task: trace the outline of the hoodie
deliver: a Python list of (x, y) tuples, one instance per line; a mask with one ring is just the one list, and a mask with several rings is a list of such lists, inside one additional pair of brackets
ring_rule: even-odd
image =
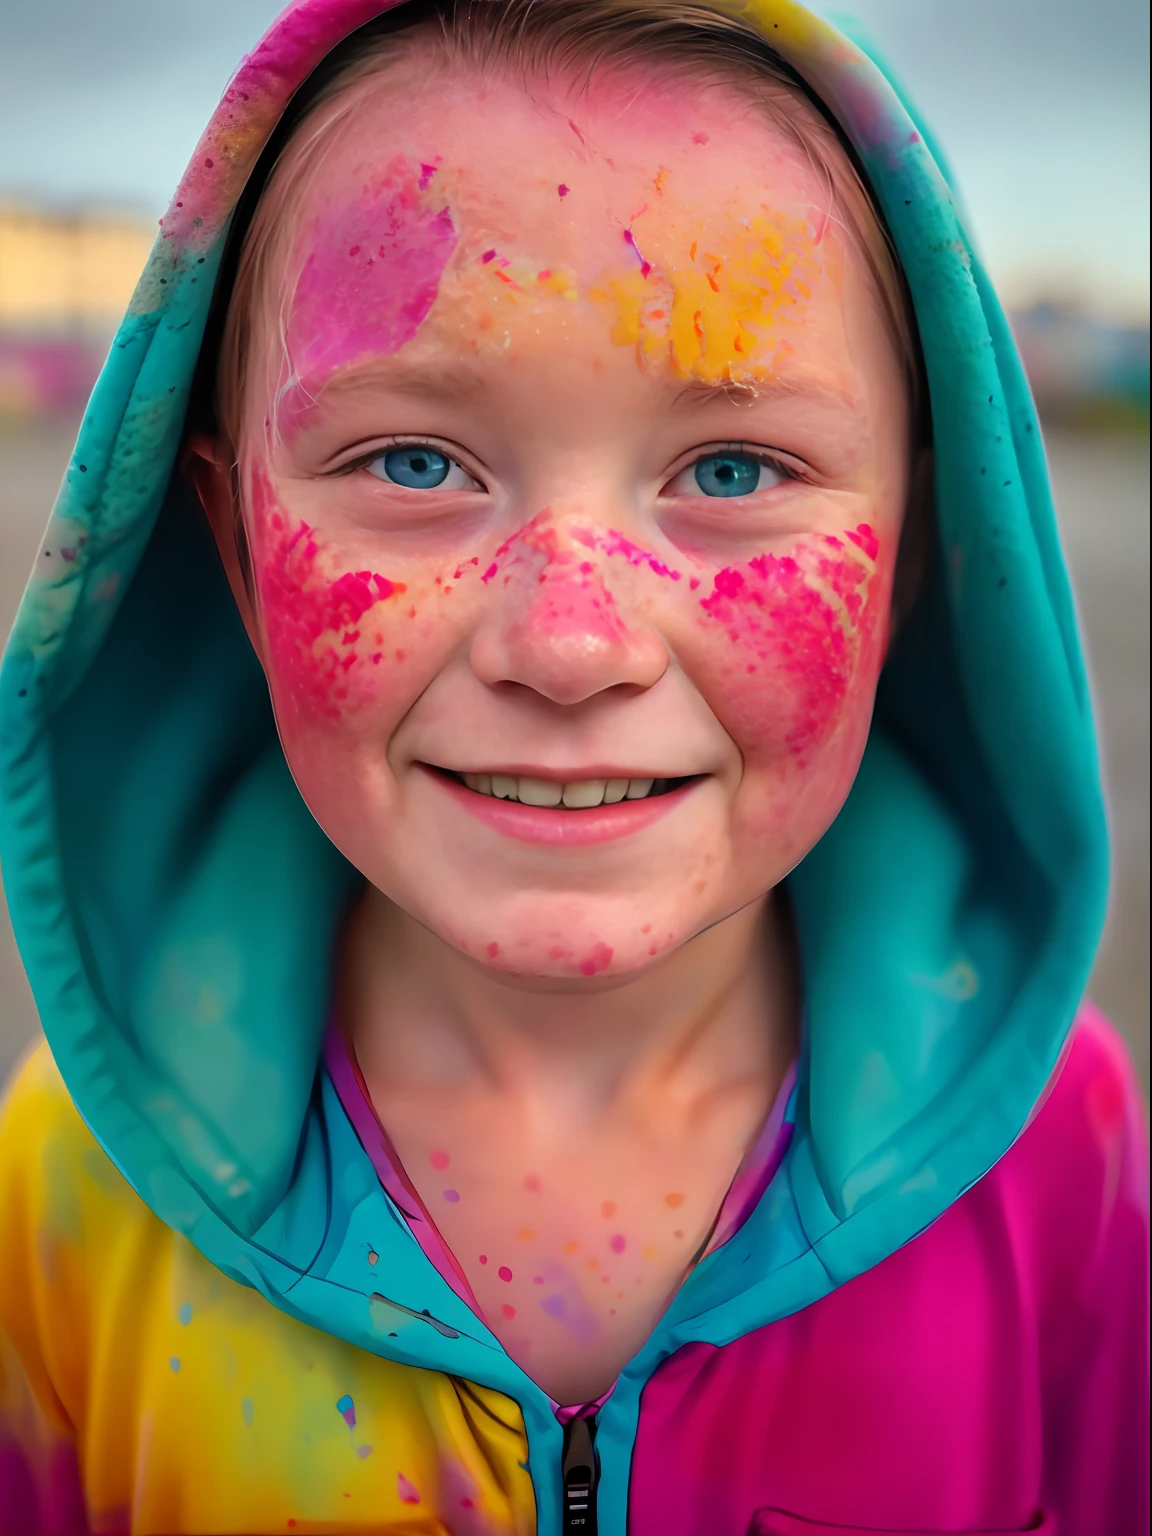
[(788, 879), (806, 987), (802, 1053), (770, 1179), (732, 1232), (695, 1267), (606, 1400), (567, 1421), (468, 1306), (381, 1169), (374, 1129), (322, 1052), (335, 931), (358, 880), (313, 822), (287, 771), (266, 693), (204, 521), (175, 466), (228, 229), (249, 177), (290, 98), (336, 44), (381, 11), (379, 0), (293, 0), (232, 78), (181, 183), (92, 397), (0, 673), (0, 848), (14, 925), (47, 1036), (10, 1087), (0, 1138), (0, 1531), (199, 1532), (316, 1531), (767, 1536), (823, 1531), (1135, 1533), (1146, 1527), (1146, 1232), (1139, 1103), (1117, 1038), (1082, 999), (1107, 897), (1106, 836), (1086, 681), (1035, 414), (1014, 346), (936, 149), (870, 52), (792, 0), (733, 2), (804, 79), (851, 140), (889, 227), (914, 304), (933, 418), (937, 562), (884, 670), (864, 763), (836, 822)]

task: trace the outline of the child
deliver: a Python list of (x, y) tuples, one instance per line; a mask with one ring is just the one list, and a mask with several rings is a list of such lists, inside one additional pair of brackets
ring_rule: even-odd
[(1122, 1047), (1081, 997), (1104, 909), (1105, 840), (1085, 685), (1033, 413), (1012, 345), (933, 152), (869, 57), (790, 0), (711, 10), (685, 0), (507, 0), (380, 9), (378, 0), (296, 0), (238, 72), (196, 153), (93, 399), (3, 670), (3, 850), (11, 907), (48, 1036), (11, 1085), (0, 1136), (3, 1531), (605, 1533), (615, 1536), (786, 1536), (813, 1531), (1138, 1533), (1146, 1519), (1145, 1280), (1139, 1108)]

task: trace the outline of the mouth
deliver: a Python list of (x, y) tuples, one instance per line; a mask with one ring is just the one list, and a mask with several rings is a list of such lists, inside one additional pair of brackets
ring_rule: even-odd
[(709, 775), (671, 777), (607, 775), (592, 778), (548, 779), (504, 772), (470, 774), (423, 763), (418, 766), (465, 811), (499, 835), (523, 843), (574, 849), (628, 838), (657, 823), (683, 803)]
[(661, 777), (625, 777), (576, 779), (564, 781), (503, 773), (466, 773), (443, 769), (434, 770), (477, 795), (537, 808), (570, 811), (590, 810), (623, 803), (655, 799), (674, 792), (701, 776)]

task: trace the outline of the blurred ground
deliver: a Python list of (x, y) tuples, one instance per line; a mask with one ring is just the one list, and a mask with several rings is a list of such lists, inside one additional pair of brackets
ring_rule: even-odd
[[(1085, 633), (1095, 691), (1113, 825), (1114, 873), (1110, 918), (1091, 986), (1093, 996), (1127, 1037), (1147, 1094), (1149, 1078), (1149, 995), (1148, 972), (1149, 898), (1149, 453), (1147, 436), (1102, 437), (1058, 432), (1050, 435), (1049, 447), (1059, 515)], [(71, 427), (29, 426), (0, 435), (0, 633), (6, 634), (73, 439)], [(37, 1028), (37, 1018), (5, 915), (0, 914), (0, 1081)]]

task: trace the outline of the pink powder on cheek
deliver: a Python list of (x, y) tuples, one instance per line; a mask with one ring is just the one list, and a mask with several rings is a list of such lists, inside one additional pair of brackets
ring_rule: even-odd
[(306, 240), (310, 248), (297, 279), (286, 339), (296, 378), (309, 381), (310, 389), (333, 371), (362, 357), (392, 353), (414, 336), (434, 304), (444, 270), (458, 239), (448, 208), (423, 196), (435, 168), (410, 166), (399, 158), (365, 195), (329, 215), (317, 215)]
[(801, 543), (792, 557), (761, 555), (743, 565), (724, 568), (716, 574), (711, 592), (699, 602), (707, 621), (722, 625), (735, 651), (735, 662), (755, 688), (762, 689), (766, 676), (784, 683), (787, 691), (780, 704), (779, 733), (793, 754), (800, 754), (827, 736), (841, 714), (862, 650), (874, 636), (876, 616), (874, 606), (867, 603), (875, 581), (874, 563), (880, 544), (867, 524), (844, 535), (866, 558), (847, 552), (843, 541), (832, 536)]
[(339, 718), (341, 704), (348, 699), (353, 674), (372, 667), (372, 654), (360, 651), (361, 625), (371, 609), (406, 590), (404, 585), (372, 571), (350, 571), (331, 579), (317, 568), (321, 549), (313, 530), (302, 521), (293, 529), (278, 508), (267, 476), (258, 469), (252, 479), (253, 516), (258, 534), (257, 583), (270, 667), (276, 681), (298, 705), (328, 718)]

